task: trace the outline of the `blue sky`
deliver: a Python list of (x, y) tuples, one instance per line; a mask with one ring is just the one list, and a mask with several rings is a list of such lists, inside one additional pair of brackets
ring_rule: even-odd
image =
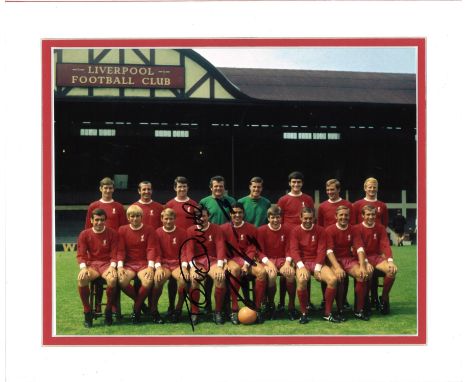
[(296, 48), (212, 48), (194, 49), (214, 65), (218, 67), (235, 67), (294, 69), (378, 72), (391, 73), (416, 73), (416, 49), (411, 47), (379, 48), (364, 48), (359, 47), (327, 48), (316, 47)]

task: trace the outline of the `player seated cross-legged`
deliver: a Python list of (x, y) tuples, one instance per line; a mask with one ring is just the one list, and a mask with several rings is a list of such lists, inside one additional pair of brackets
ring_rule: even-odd
[(383, 314), (389, 314), (390, 310), (390, 303), (389, 294), (395, 280), (397, 271), (397, 267), (393, 260), (391, 248), (385, 227), (376, 221), (376, 207), (367, 205), (362, 208), (362, 223), (356, 225), (352, 228), (359, 234), (365, 250), (367, 259), (370, 266), (381, 271), (385, 274), (383, 284), (382, 294), (379, 299), (377, 308)]
[(91, 327), (93, 320), (92, 308), (89, 301), (90, 293), (89, 282), (94, 281), (101, 276), (107, 283), (106, 293), (107, 297), (107, 303), (105, 313), (105, 325), (112, 325), (112, 307), (117, 279), (116, 267), (118, 242), (119, 238), (117, 232), (112, 229), (105, 226), (106, 214), (104, 210), (100, 209), (94, 209), (91, 213), (90, 219), (92, 227), (81, 232), (78, 239), (77, 258), (80, 268), (78, 276), (78, 290), (83, 304), (85, 320), (84, 323), (85, 327)]
[(309, 293), (307, 284), (312, 275), (317, 281), (326, 283), (327, 285), (325, 292), (325, 305), (323, 319), (330, 322), (337, 323), (342, 322), (332, 314), (332, 307), (336, 294), (337, 279), (334, 272), (324, 263), (326, 256), (326, 245), (327, 241), (325, 229), (314, 223), (314, 210), (305, 206), (301, 212), (300, 216), (302, 224), (291, 231), (290, 244), (290, 252), (296, 266), (297, 293), (301, 309), (301, 315), (299, 323), (306, 324), (309, 320), (307, 313), (307, 305), (309, 301)]
[(286, 287), (289, 295), (288, 312), (290, 320), (294, 320), (299, 317), (295, 308), (295, 296), (296, 292), (295, 275), (295, 270), (292, 263), (292, 259), (289, 255), (289, 241), (290, 229), (282, 224), (281, 210), (278, 205), (272, 205), (267, 211), (268, 224), (259, 227), (257, 231), (257, 238), (261, 252), (257, 255), (265, 266), (268, 278), (267, 295), (267, 312), (268, 318), (275, 319), (275, 300), (277, 275), (283, 276), (286, 280)]
[[(369, 318), (364, 310), (364, 306), (367, 289), (366, 290), (367, 281), (369, 274), (366, 263), (366, 256), (360, 236), (354, 231), (349, 223), (350, 219), (350, 208), (343, 205), (336, 208), (336, 223), (326, 228), (327, 238), (327, 256), (333, 270), (338, 280), (337, 302), (338, 312), (336, 318), (345, 321), (343, 312), (345, 297), (345, 291), (344, 282), (347, 274), (351, 276), (356, 280), (355, 289), (357, 299), (355, 317), (359, 319), (367, 321)], [(353, 253), (357, 253), (357, 257)]]
[(158, 305), (165, 283), (171, 277), (177, 281), (177, 287), (178, 301), (172, 314), (166, 317), (174, 323), (180, 322), (182, 312), (182, 308), (185, 297), (186, 287), (189, 280), (189, 273), (186, 252), (183, 245), (187, 238), (187, 231), (175, 225), (176, 214), (174, 210), (170, 208), (165, 208), (161, 214), (162, 226), (156, 230), (156, 235), (160, 244), (161, 252), (155, 263), (154, 286), (152, 296), (152, 302), (151, 306), (153, 319), (154, 323), (160, 324), (164, 323), (160, 315)]
[(227, 270), (233, 277), (226, 281), (230, 283), (232, 313), (231, 314), (231, 322), (236, 325), (239, 324), (238, 315), (239, 306), (238, 300), (240, 285), (239, 281), (241, 277), (253, 276), (255, 279), (255, 300), (253, 306), (257, 313), (257, 323), (263, 323), (263, 318), (261, 312), (261, 304), (263, 300), (267, 283), (267, 273), (264, 265), (254, 260), (257, 254), (257, 230), (254, 225), (244, 221), (244, 208), (242, 204), (237, 202), (232, 206), (231, 215), (231, 222), (226, 223), (221, 226), (225, 237), (227, 246), (226, 255), (228, 259), (227, 266)]
[[(132, 204), (127, 211), (127, 217), (130, 224), (119, 227), (118, 273), (119, 283), (123, 292), (134, 300), (134, 306), (132, 316), (132, 323), (139, 324), (141, 317), (141, 308), (144, 301), (148, 295), (153, 284), (155, 259), (159, 252), (159, 248), (153, 228), (142, 223), (143, 210), (138, 206)], [(136, 275), (141, 282), (141, 285), (137, 293), (131, 283)]]
[(213, 321), (217, 324), (224, 324), (224, 319), (222, 315), (222, 311), (226, 288), (225, 281), (225, 273), (224, 268), (226, 261), (224, 237), (222, 230), (219, 226), (209, 221), (209, 212), (205, 207), (200, 207), (199, 211), (198, 224), (190, 227), (187, 231), (187, 235), (190, 240), (186, 243), (187, 257), (190, 261), (190, 277), (191, 283), (189, 294), (191, 305), (191, 318), (192, 324), (196, 325), (199, 321), (200, 305), (200, 297), (201, 291), (204, 295), (201, 305), (206, 305), (211, 297), (207, 293), (209, 292), (204, 288), (205, 282), (209, 277), (213, 280), (215, 291), (215, 309), (213, 315)]

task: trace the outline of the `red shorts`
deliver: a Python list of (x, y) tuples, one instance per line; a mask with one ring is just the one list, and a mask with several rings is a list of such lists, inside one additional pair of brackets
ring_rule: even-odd
[(171, 272), (175, 270), (176, 269), (180, 268), (181, 264), (179, 261), (179, 259), (163, 259), (161, 263), (161, 265), (165, 268), (169, 269)]
[(346, 257), (341, 257), (337, 258), (337, 260), (344, 270), (349, 274), (352, 268), (356, 265), (360, 266), (359, 265), (359, 263), (357, 259), (353, 257), (348, 256)]
[(208, 270), (214, 267), (217, 266), (217, 260), (218, 259), (209, 257), (209, 265), (208, 263), (208, 259), (204, 257), (205, 258), (200, 258), (195, 261), (196, 265), (196, 266), (198, 269), (202, 269), (206, 271), (210, 271)]
[(238, 256), (236, 256), (230, 259), (228, 257), (228, 262), (231, 261), (233, 261), (238, 264), (241, 268), (243, 267), (245, 263), (244, 259)]
[(146, 261), (142, 262), (140, 261), (138, 262), (131, 262), (125, 263), (124, 268), (132, 271), (136, 273), (140, 272), (140, 271), (145, 269), (148, 268), (148, 265)]
[(375, 267), (379, 264), (386, 260), (386, 257), (382, 255), (368, 255), (367, 258), (369, 263), (374, 267)]
[(313, 274), (315, 269), (315, 267), (317, 263), (314, 261), (305, 261), (303, 262), (306, 268), (307, 269), (308, 269), (311, 274)]
[(275, 265), (278, 270), (284, 265), (286, 261), (285, 258), (269, 258), (269, 262), (270, 261)]
[(110, 262), (108, 261), (91, 261), (86, 265), (89, 267), (93, 269), (99, 273), (101, 275), (109, 268), (110, 264)]

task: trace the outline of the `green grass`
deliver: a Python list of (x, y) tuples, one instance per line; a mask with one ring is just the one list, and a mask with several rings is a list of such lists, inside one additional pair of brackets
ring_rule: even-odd
[[(268, 321), (261, 325), (235, 326), (228, 322), (224, 325), (218, 326), (208, 320), (197, 325), (193, 332), (185, 310), (182, 323), (175, 324), (153, 325), (149, 319), (138, 325), (131, 325), (129, 317), (132, 305), (129, 298), (122, 294), (122, 312), (125, 318), (122, 322), (109, 327), (105, 326), (102, 318), (95, 319), (93, 328), (89, 329), (83, 327), (82, 323), (83, 319), (82, 307), (77, 288), (77, 281), (78, 267), (76, 261), (75, 252), (56, 252), (56, 335), (212, 335), (415, 335), (417, 331), (416, 298), (416, 246), (410, 246), (406, 247), (392, 247), (394, 254), (395, 261), (399, 268), (399, 273), (391, 293), (391, 316), (382, 316), (377, 313), (373, 314), (370, 321), (366, 322), (353, 319), (350, 313), (348, 322), (340, 324), (332, 324), (321, 320), (319, 312), (315, 312), (315, 316), (307, 325), (299, 325), (297, 321), (292, 322), (286, 319)], [(321, 299), (320, 283), (313, 282), (312, 289), (312, 300), (315, 304), (319, 304)], [(167, 293), (165, 289), (160, 302), (160, 311), (164, 312), (167, 307)], [(350, 281), (349, 301), (353, 302), (352, 291), (352, 281)]]

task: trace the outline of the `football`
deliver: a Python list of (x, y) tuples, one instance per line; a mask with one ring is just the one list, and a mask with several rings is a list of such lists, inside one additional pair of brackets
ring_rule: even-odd
[(255, 311), (247, 307), (244, 307), (239, 310), (238, 315), (239, 322), (243, 324), (251, 324), (255, 322), (257, 318), (257, 315)]

